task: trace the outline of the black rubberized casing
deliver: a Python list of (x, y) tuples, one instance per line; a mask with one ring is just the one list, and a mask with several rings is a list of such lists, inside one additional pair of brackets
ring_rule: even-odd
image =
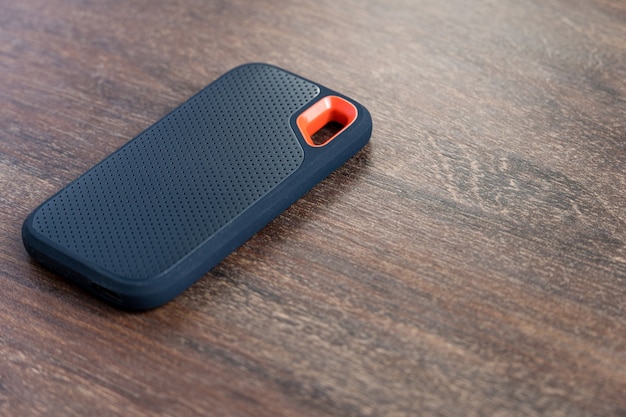
[[(338, 93), (284, 70), (265, 64), (247, 64), (231, 70), (209, 85), (39, 206), (25, 221), (22, 230), (24, 245), (30, 254), (48, 268), (68, 278), (103, 299), (123, 308), (144, 309), (156, 307), (170, 300), (184, 290), (365, 145), (370, 138), (372, 126), (371, 117), (362, 105)], [(324, 147), (308, 146), (296, 125), (296, 117), (316, 101), (328, 95), (341, 96), (357, 108), (357, 119)]]

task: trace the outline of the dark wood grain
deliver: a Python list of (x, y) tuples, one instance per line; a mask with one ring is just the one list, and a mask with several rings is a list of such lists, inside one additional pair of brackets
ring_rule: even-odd
[[(1, 1), (0, 11), (0, 416), (194, 416), (626, 416), (626, 4), (620, 0), (542, 1), (254, 1)], [(173, 302), (147, 313), (129, 314), (100, 303), (30, 260), (21, 245), (21, 221), (42, 201), (228, 69), (250, 61), (270, 62), (346, 93), (369, 107), (375, 123), (371, 144)]]

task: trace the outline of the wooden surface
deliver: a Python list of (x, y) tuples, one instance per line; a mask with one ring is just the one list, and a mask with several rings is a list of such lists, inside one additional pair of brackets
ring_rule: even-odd
[[(383, 1), (121, 1), (1, 0), (0, 19), (0, 416), (123, 416), (626, 416), (626, 3), (620, 0), (476, 1), (387, 0)], [(350, 95), (370, 108), (375, 125), (370, 145), (175, 300), (160, 309), (131, 315), (102, 304), (32, 261), (21, 246), (20, 224), (38, 204), (228, 69), (251, 60), (273, 63)]]

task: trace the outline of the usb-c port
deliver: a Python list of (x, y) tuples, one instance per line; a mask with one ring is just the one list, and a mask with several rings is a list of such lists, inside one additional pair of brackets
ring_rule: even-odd
[(121, 301), (121, 297), (115, 292), (95, 283), (91, 283), (92, 288), (101, 295), (105, 298), (111, 301), (116, 303), (120, 303)]

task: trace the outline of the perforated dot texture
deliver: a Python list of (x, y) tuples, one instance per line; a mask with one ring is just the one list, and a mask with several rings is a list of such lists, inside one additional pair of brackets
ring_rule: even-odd
[(139, 280), (155, 276), (170, 267), (296, 170), (305, 155), (289, 124), (290, 117), (320, 92), (316, 85), (275, 68), (259, 64), (241, 67), (226, 74), (74, 182), (40, 208), (34, 217), (34, 228), (50, 240), (74, 253), (76, 257), (127, 279)]

